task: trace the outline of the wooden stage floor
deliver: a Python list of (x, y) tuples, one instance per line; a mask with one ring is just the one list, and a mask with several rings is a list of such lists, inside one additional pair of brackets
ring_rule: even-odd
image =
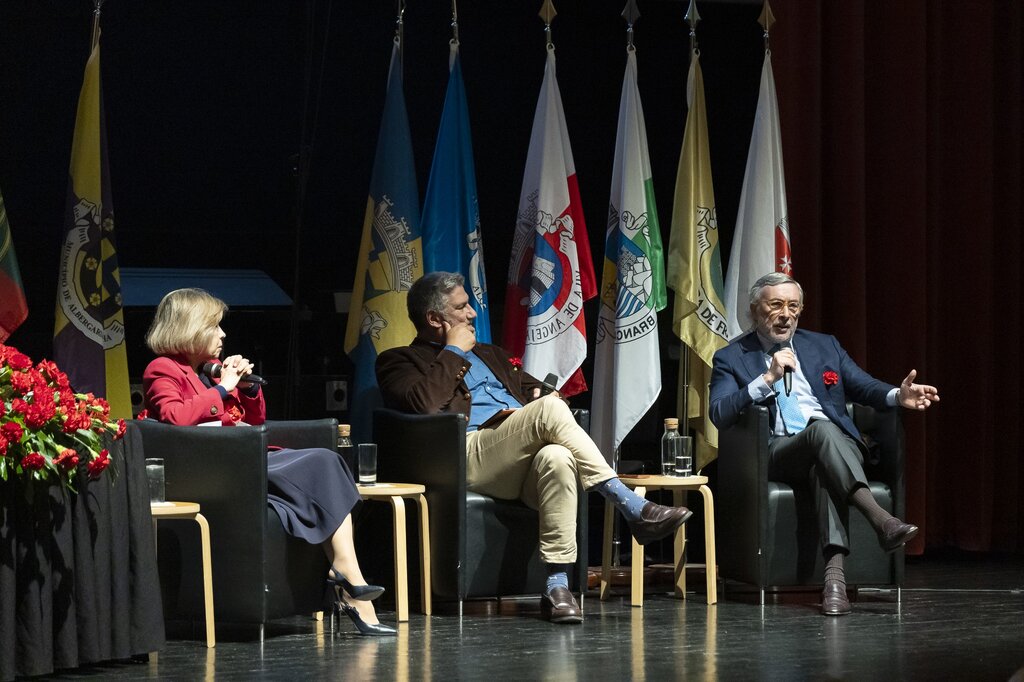
[[(831, 619), (818, 614), (817, 593), (789, 593), (762, 607), (729, 584), (718, 606), (706, 606), (699, 591), (682, 602), (655, 588), (649, 589), (643, 608), (630, 607), (625, 592), (602, 604), (591, 591), (584, 601), (585, 623), (560, 627), (540, 620), (537, 598), (503, 601), (501, 606), (465, 616), (412, 614), (395, 639), (359, 637), (346, 619), (332, 634), (330, 623), (297, 617), (271, 625), (262, 645), (251, 632), (218, 631), (217, 648), (205, 649), (200, 628), (194, 639), (173, 640), (149, 662), (121, 663), (69, 671), (57, 678), (216, 680), (350, 679), (355, 680), (873, 680), (991, 680), (1024, 679), (1024, 557), (949, 556), (909, 559), (901, 605), (895, 602), (895, 592), (860, 592), (851, 615)], [(395, 614), (382, 610), (382, 621), (391, 621)], [(700, 580), (690, 579), (689, 585), (701, 589)]]

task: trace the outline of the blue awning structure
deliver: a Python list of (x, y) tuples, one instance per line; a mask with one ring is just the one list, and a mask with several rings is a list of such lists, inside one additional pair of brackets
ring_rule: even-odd
[(203, 289), (234, 307), (289, 307), (292, 303), (290, 296), (262, 270), (247, 269), (138, 268), (122, 266), (119, 270), (123, 305), (127, 307), (155, 307), (168, 292), (179, 288), (194, 287)]

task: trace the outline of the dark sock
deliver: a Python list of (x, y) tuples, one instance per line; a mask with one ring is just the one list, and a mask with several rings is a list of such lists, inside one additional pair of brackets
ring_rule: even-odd
[(824, 577), (826, 585), (831, 582), (838, 583), (842, 589), (846, 590), (845, 576), (843, 564), (844, 554), (840, 551), (830, 547), (826, 552), (825, 557), (826, 561)]
[(568, 571), (572, 565), (570, 564), (547, 564), (548, 574), (546, 588), (546, 593), (550, 593), (553, 588), (561, 586), (567, 589), (569, 585), (568, 580)]
[(849, 498), (850, 504), (859, 510), (867, 519), (877, 533), (881, 533), (886, 522), (894, 517), (887, 512), (877, 504), (869, 489), (862, 485), (855, 488), (850, 494)]
[(648, 501), (631, 490), (620, 481), (616, 476), (595, 486), (590, 489), (597, 492), (607, 499), (611, 500), (616, 509), (621, 512), (628, 521), (639, 521), (641, 511)]

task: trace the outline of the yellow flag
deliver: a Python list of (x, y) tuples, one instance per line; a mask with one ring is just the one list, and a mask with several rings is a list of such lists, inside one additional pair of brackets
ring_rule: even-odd
[(686, 403), (686, 417), (697, 436), (697, 468), (701, 468), (717, 456), (718, 434), (709, 417), (709, 384), (712, 359), (716, 350), (726, 345), (729, 336), (723, 303), (723, 283), (715, 201), (712, 182), (703, 81), (698, 54), (692, 53), (687, 89), (688, 113), (677, 174), (668, 257), (668, 286), (675, 291), (673, 330), (683, 343), (681, 368), (689, 366), (688, 376), (680, 376), (679, 411)]
[(98, 31), (94, 31), (94, 42), (86, 67), (79, 102), (72, 147), (64, 240), (61, 250), (54, 339), (54, 360), (68, 375), (73, 388), (79, 392), (90, 392), (109, 401), (113, 417), (131, 418), (131, 409), (123, 316), (106, 151), (100, 71), (100, 51)]

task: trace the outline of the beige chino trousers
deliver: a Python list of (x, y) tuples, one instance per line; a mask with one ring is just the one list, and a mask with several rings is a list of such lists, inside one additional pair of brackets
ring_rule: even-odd
[(540, 552), (543, 562), (556, 564), (574, 563), (577, 557), (576, 528), (578, 498), (577, 483), (588, 489), (615, 476), (597, 446), (575, 420), (567, 404), (558, 397), (545, 396), (517, 410), (495, 427), (481, 429), (467, 434), (467, 477), (469, 490), (501, 499), (519, 499), (540, 513)]

